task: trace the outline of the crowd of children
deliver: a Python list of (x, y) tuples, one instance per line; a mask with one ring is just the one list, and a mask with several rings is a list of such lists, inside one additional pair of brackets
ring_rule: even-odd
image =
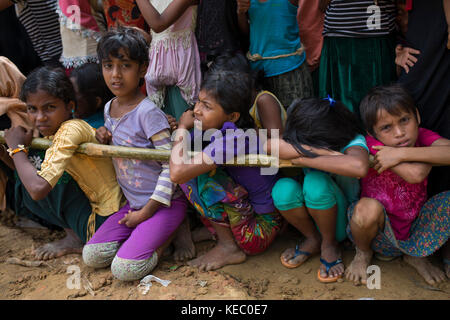
[[(372, 256), (386, 260), (401, 256), (431, 285), (450, 277), (450, 184), (448, 172), (450, 161), (450, 94), (448, 77), (450, 66), (450, 1), (432, 0), (438, 22), (432, 44), (417, 37), (417, 15), (425, 0), (318, 0), (314, 1), (282, 0), (156, 0), (114, 1), (70, 0), (22, 1), (0, 0), (0, 11), (16, 5), (20, 22), (25, 28), (38, 61), (34, 70), (19, 70), (12, 61), (21, 57), (0, 57), (0, 101), (1, 123), (6, 144), (0, 148), (1, 210), (9, 206), (18, 214), (50, 227), (64, 229), (67, 237), (35, 249), (36, 259), (45, 260), (71, 253), (81, 253), (85, 264), (96, 269), (110, 266), (112, 274), (119, 280), (139, 280), (151, 272), (173, 244), (175, 258), (206, 271), (244, 262), (247, 255), (262, 254), (286, 228), (292, 228), (302, 240), (279, 255), (282, 266), (296, 269), (314, 254), (321, 256), (316, 278), (322, 282), (335, 282), (340, 278), (365, 283)], [(90, 157), (76, 152), (77, 147), (86, 142), (170, 151), (169, 161)], [(268, 152), (298, 166), (266, 175), (259, 167), (227, 164), (237, 156)], [(217, 245), (203, 255), (195, 258), (195, 241), (214, 239)], [(357, 250), (351, 263), (345, 267), (341, 247), (348, 238)], [(34, 136), (53, 140), (46, 152), (28, 148)], [(439, 251), (445, 271), (426, 258)], [(198, 153), (187, 154), (185, 149), (195, 147), (198, 135), (202, 136)], [(427, 77), (423, 81), (417, 78), (414, 68), (427, 69)], [(441, 182), (427, 177), (440, 169)], [(429, 47), (440, 47), (434, 62)], [(8, 37), (0, 37), (0, 50), (8, 41)], [(196, 221), (199, 227), (191, 228), (189, 221)], [(431, 102), (441, 101), (435, 110)]]

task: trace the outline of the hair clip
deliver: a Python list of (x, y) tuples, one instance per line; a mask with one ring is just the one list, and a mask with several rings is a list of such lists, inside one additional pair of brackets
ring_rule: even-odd
[(322, 99), (324, 100), (328, 100), (331, 107), (335, 105), (336, 103), (336, 102), (333, 98), (332, 99), (328, 93), (327, 98)]

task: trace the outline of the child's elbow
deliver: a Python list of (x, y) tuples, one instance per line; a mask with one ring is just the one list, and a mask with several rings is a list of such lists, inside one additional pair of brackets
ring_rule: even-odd
[(363, 178), (367, 176), (369, 169), (369, 163), (367, 162), (365, 162), (361, 164), (358, 169), (358, 176), (359, 178)]
[(357, 178), (364, 178), (368, 174), (369, 168), (369, 162), (361, 159), (356, 162), (354, 168), (354, 173)]
[(43, 200), (48, 194), (48, 192), (44, 192), (43, 190), (33, 190), (29, 192), (30, 196), (31, 196), (32, 200), (37, 201)]
[(174, 169), (171, 168), (170, 173), (170, 180), (174, 183), (178, 184), (182, 184), (186, 182), (182, 177), (180, 170)]
[(402, 177), (405, 181), (411, 184), (418, 184), (423, 182), (427, 177), (429, 173), (429, 170), (425, 170), (421, 168), (412, 168), (408, 173)]

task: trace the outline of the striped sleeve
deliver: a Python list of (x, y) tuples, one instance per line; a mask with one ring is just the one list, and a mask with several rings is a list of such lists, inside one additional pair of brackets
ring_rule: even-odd
[[(171, 199), (176, 186), (170, 179), (169, 164), (168, 162), (162, 162), (162, 170), (159, 176), (154, 192), (150, 198), (163, 204), (170, 207), (171, 203)], [(170, 132), (168, 129), (164, 129), (151, 137), (151, 140), (155, 147), (155, 149), (162, 150), (170, 150), (172, 145)]]

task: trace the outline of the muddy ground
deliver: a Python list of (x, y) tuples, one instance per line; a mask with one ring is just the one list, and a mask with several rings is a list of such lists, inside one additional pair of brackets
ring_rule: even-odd
[[(436, 287), (428, 286), (414, 270), (399, 259), (389, 262), (374, 260), (373, 264), (379, 265), (381, 272), (381, 289), (371, 289), (364, 286), (357, 286), (349, 282), (326, 284), (320, 283), (316, 277), (319, 261), (319, 256), (312, 257), (298, 269), (287, 269), (281, 265), (279, 258), (282, 251), (289, 246), (294, 246), (298, 235), (290, 229), (283, 233), (265, 253), (249, 257), (244, 264), (228, 266), (213, 272), (200, 272), (194, 268), (175, 262), (171, 256), (165, 257), (152, 274), (161, 279), (171, 281), (167, 288), (155, 282), (145, 295), (138, 286), (139, 281), (129, 282), (122, 282), (113, 278), (108, 268), (97, 270), (87, 267), (82, 262), (81, 255), (72, 254), (42, 263), (38, 266), (24, 266), (11, 263), (16, 258), (22, 260), (33, 260), (32, 249), (45, 243), (64, 237), (64, 232), (32, 228), (18, 228), (15, 224), (16, 217), (6, 215), (2, 212), (0, 219), (0, 300), (11, 300), (43, 299), (48, 300), (128, 300), (160, 299), (169, 300), (196, 300), (223, 299), (256, 300), (262, 299), (281, 300), (303, 300), (307, 299), (334, 300), (351, 300), (368, 298), (378, 300), (394, 299), (407, 300), (413, 299), (426, 300), (450, 300), (450, 280)], [(200, 255), (214, 245), (212, 241), (197, 243), (197, 251)], [(344, 264), (349, 265), (354, 255), (354, 249), (348, 247), (343, 253)], [(442, 267), (439, 257), (432, 257), (433, 263)], [(78, 273), (79, 283), (74, 277)]]

